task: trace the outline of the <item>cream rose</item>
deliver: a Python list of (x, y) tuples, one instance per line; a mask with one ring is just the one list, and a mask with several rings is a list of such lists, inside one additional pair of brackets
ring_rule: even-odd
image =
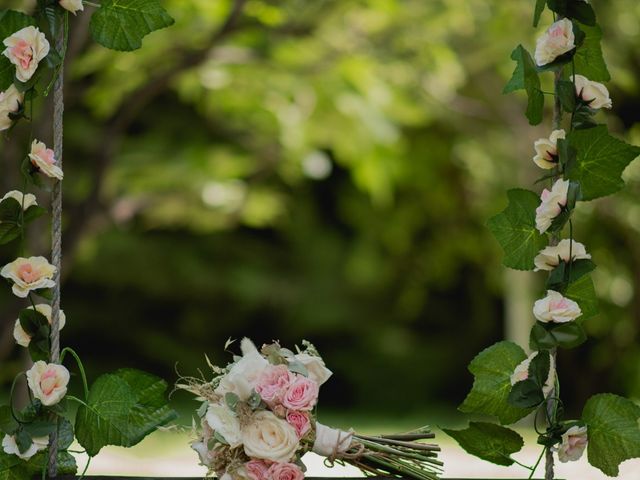
[[(534, 260), (535, 267), (534, 271), (550, 271), (554, 269), (559, 265), (559, 261), (567, 262), (584, 259), (590, 259), (591, 255), (587, 253), (584, 245), (573, 240), (571, 244), (569, 239), (564, 239), (556, 246), (549, 246), (540, 251)], [(571, 251), (571, 259), (570, 256), (570, 249)]]
[(5, 39), (3, 43), (7, 47), (3, 53), (16, 67), (16, 78), (20, 81), (24, 83), (29, 81), (37, 69), (39, 62), (49, 54), (50, 46), (45, 36), (37, 27), (29, 26), (18, 31)]
[(21, 258), (17, 259), (13, 262), (4, 266), (0, 271), (0, 275), (10, 280), (14, 283), (12, 290), (15, 295), (21, 298), (26, 298), (30, 291), (48, 288), (51, 288), (56, 284), (52, 279), (56, 272), (56, 268), (50, 264), (46, 258), (42, 257)]
[(581, 75), (575, 75), (573, 78), (576, 90), (576, 94), (579, 98), (588, 103), (590, 108), (595, 109), (607, 108), (608, 109), (612, 108), (612, 101), (610, 98), (608, 89), (603, 84), (592, 81)]
[(13, 190), (4, 195), (0, 201), (1, 202), (7, 199), (12, 198), (18, 202), (25, 211), (33, 206), (37, 206), (37, 201), (35, 195), (27, 193), (26, 195), (19, 191)]
[(55, 178), (59, 180), (63, 180), (63, 172), (61, 168), (55, 164), (57, 163), (54, 155), (54, 151), (46, 147), (44, 143), (37, 140), (33, 140), (29, 157), (33, 165), (39, 169), (42, 173), (51, 178)]
[[(22, 327), (19, 319), (17, 319), (15, 323), (13, 334), (17, 344), (24, 347), (28, 347), (31, 341), (31, 337), (26, 333)], [(50, 305), (46, 304), (39, 304), (35, 306), (35, 310), (45, 316), (50, 325), (52, 322), (52, 309)], [(59, 316), (59, 330), (63, 329), (66, 323), (66, 317), (63, 311), (60, 309)], [(33, 306), (30, 306), (29, 309), (33, 310)]]
[(568, 180), (560, 179), (556, 181), (551, 190), (544, 189), (541, 195), (541, 203), (536, 210), (536, 227), (541, 234), (547, 231), (552, 224), (554, 219), (560, 214), (567, 203), (568, 192), (570, 184)]
[(24, 460), (28, 460), (40, 451), (44, 450), (48, 447), (49, 439), (47, 436), (43, 437), (38, 437), (32, 438), (32, 444), (26, 451), (21, 453), (16, 441), (15, 436), (5, 435), (2, 442), (4, 452), (10, 455), (15, 455)]
[(293, 357), (294, 360), (300, 362), (307, 370), (309, 378), (314, 381), (320, 386), (326, 382), (332, 375), (332, 371), (327, 368), (322, 358), (305, 353), (299, 353)]
[(249, 339), (246, 338), (241, 341), (241, 347), (243, 354), (242, 358), (234, 364), (229, 372), (225, 375), (216, 389), (215, 393), (224, 397), (225, 393), (233, 393), (237, 395), (241, 401), (245, 401), (250, 397), (254, 390), (262, 373), (269, 365), (268, 361), (261, 355), (253, 344)]
[[(511, 385), (515, 385), (517, 383), (528, 379), (529, 375), (528, 369), (532, 360), (537, 356), (538, 352), (537, 351), (532, 353), (529, 357), (520, 363), (515, 369), (510, 378)], [(555, 374), (556, 376), (555, 362), (552, 355), (550, 358), (550, 368), (548, 377), (542, 389), (545, 399), (551, 392), (555, 385)]]
[(206, 421), (211, 428), (222, 436), (233, 449), (242, 444), (242, 438), (240, 428), (240, 422), (236, 416), (226, 405), (218, 404), (211, 404), (208, 409), (206, 415)]
[(564, 463), (571, 461), (576, 461), (580, 459), (587, 445), (588, 441), (587, 426), (573, 426), (566, 431), (562, 436), (562, 442), (557, 450), (559, 460)]
[(9, 129), (14, 121), (10, 118), (10, 114), (18, 112), (24, 100), (24, 95), (16, 89), (16, 88), (13, 84), (7, 88), (4, 92), (0, 92), (0, 132)]
[(581, 316), (582, 312), (579, 306), (576, 302), (565, 297), (558, 292), (549, 289), (545, 298), (537, 300), (534, 305), (533, 312), (535, 317), (540, 321), (546, 323), (551, 322), (560, 323), (564, 323), (572, 321)]
[(534, 143), (534, 148), (537, 154), (533, 157), (533, 161), (541, 168), (546, 169), (554, 169), (558, 164), (558, 160), (557, 143), (558, 139), (565, 139), (567, 133), (562, 129), (552, 131), (550, 138), (541, 138)]
[(537, 66), (543, 66), (553, 62), (557, 57), (574, 49), (575, 47), (575, 39), (572, 22), (568, 18), (564, 18), (552, 24), (543, 35), (538, 38), (535, 53), (535, 58)]
[(78, 11), (82, 11), (84, 10), (84, 6), (83, 5), (82, 0), (60, 0), (59, 3), (61, 7), (67, 10), (75, 15)]
[(299, 440), (295, 429), (284, 420), (277, 417), (269, 411), (260, 411), (253, 414), (247, 425), (242, 427), (242, 441), (246, 455), (253, 459), (259, 459), (284, 463), (289, 462), (294, 456), (299, 446)]
[(34, 397), (40, 400), (44, 406), (51, 406), (60, 402), (67, 392), (67, 387), (70, 377), (69, 371), (64, 366), (55, 364), (48, 364), (43, 361), (37, 361), (26, 374), (29, 387), (32, 392)]

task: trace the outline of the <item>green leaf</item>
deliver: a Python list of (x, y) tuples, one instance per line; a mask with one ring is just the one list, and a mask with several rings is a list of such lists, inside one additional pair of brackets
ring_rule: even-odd
[(558, 266), (551, 271), (546, 283), (546, 289), (555, 290), (562, 293), (567, 289), (569, 284), (575, 282), (595, 269), (596, 267), (595, 263), (588, 259), (581, 259), (579, 260), (574, 260), (570, 265), (565, 262), (560, 262)]
[(596, 19), (594, 10), (588, 3), (583, 0), (548, 0), (547, 2), (550, 9), (562, 16), (577, 20), (586, 25), (595, 25)]
[(572, 81), (564, 80), (559, 80), (556, 85), (558, 97), (563, 108), (566, 112), (573, 113), (576, 103), (576, 90), (574, 85)]
[(159, 378), (141, 371), (130, 369), (123, 369), (110, 374), (102, 375), (93, 385), (89, 393), (88, 408), (82, 405), (78, 411), (76, 423), (76, 437), (90, 456), (95, 456), (105, 445), (115, 445), (129, 447), (138, 443), (149, 434), (178, 416), (168, 405), (164, 393), (168, 384)]
[(507, 192), (509, 203), (508, 207), (501, 213), (493, 217), (486, 224), (502, 247), (505, 253), (503, 262), (505, 266), (519, 270), (532, 270), (534, 266), (534, 259), (541, 249), (547, 246), (547, 237), (537, 231), (535, 221), (535, 211), (540, 202), (539, 196), (533, 192), (521, 189), (512, 189)]
[(26, 462), (24, 462), (15, 455), (8, 455), (0, 448), (0, 480), (24, 480), (30, 477), (30, 475), (26, 468)]
[(611, 77), (604, 59), (601, 47), (602, 32), (599, 26), (596, 25), (592, 26), (581, 26), (586, 36), (581, 47), (577, 49), (574, 59), (575, 68), (575, 72), (584, 76), (593, 81), (609, 81)]
[[(71, 454), (66, 451), (59, 451), (57, 457), (58, 474), (63, 475), (75, 475), (78, 470), (77, 464), (75, 459)], [(34, 478), (40, 478), (36, 475), (41, 474), (45, 465), (48, 465), (49, 459), (47, 452), (43, 451), (32, 457), (26, 465), (26, 468)], [(28, 475), (22, 478), (30, 478)]]
[(132, 51), (141, 47), (143, 38), (151, 32), (171, 26), (174, 22), (173, 18), (169, 15), (157, 0), (103, 0), (100, 7), (93, 15), (91, 19), (90, 28), (94, 40), (108, 48), (121, 51)]
[(531, 378), (518, 382), (513, 386), (508, 398), (510, 404), (516, 407), (527, 409), (532, 409), (544, 402), (545, 398), (541, 388)]
[(629, 400), (612, 394), (598, 394), (589, 399), (583, 411), (582, 418), (588, 428), (588, 459), (590, 464), (599, 469), (608, 476), (614, 477), (618, 476), (620, 463), (628, 459), (640, 457), (640, 407)]
[(533, 24), (534, 28), (538, 26), (540, 18), (544, 10), (546, 4), (546, 0), (536, 0), (536, 4), (535, 6)]
[(582, 311), (581, 322), (594, 316), (599, 312), (598, 301), (592, 279), (590, 275), (585, 275), (569, 285), (563, 294), (566, 297), (578, 303)]
[(533, 349), (552, 349), (558, 347), (567, 349), (578, 346), (586, 341), (586, 334), (580, 322), (572, 321), (560, 324), (550, 323), (545, 324), (538, 321), (533, 327), (530, 336), (530, 347)]
[(465, 451), (482, 459), (498, 465), (509, 466), (515, 462), (511, 457), (511, 455), (521, 450), (524, 445), (524, 441), (518, 433), (508, 428), (489, 423), (481, 422), (471, 422), (466, 430), (457, 430), (443, 429), (444, 432), (456, 440)]
[(525, 360), (527, 356), (521, 347), (511, 342), (504, 341), (496, 344), (486, 349), (476, 356), (469, 366), (469, 370), (475, 377), (473, 388), (459, 408), (463, 413), (475, 413), (496, 416), (502, 424), (511, 424), (529, 414), (532, 410), (514, 407), (507, 401), (512, 387), (510, 378), (518, 364)]
[(0, 432), (11, 435), (15, 433), (19, 426), (19, 425), (13, 417), (10, 406), (0, 406)]
[(609, 195), (615, 193), (625, 185), (621, 176), (626, 167), (640, 154), (640, 148), (626, 143), (610, 135), (603, 124), (596, 127), (584, 130), (575, 130), (567, 136), (570, 145), (577, 150), (577, 157), (575, 161), (566, 172), (566, 178), (580, 182), (583, 200), (590, 200)]
[(504, 94), (523, 89), (527, 91), (528, 101), (526, 115), (531, 125), (535, 125), (540, 124), (543, 118), (544, 102), (544, 95), (541, 91), (540, 86), (540, 81), (535, 63), (529, 53), (522, 45), (518, 45), (511, 55), (511, 59), (517, 62), (516, 67), (510, 80), (503, 90)]

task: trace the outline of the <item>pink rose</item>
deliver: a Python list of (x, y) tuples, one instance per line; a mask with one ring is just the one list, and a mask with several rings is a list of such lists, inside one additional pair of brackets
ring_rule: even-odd
[(280, 403), (288, 389), (289, 386), (294, 379), (294, 376), (285, 365), (278, 365), (276, 366), (270, 365), (261, 374), (256, 385), (255, 390), (267, 404), (272, 405)]
[(270, 478), (268, 477), (269, 465), (265, 461), (259, 460), (251, 460), (245, 464), (245, 469), (248, 476), (253, 480), (267, 480)]
[(291, 410), (302, 411), (309, 411), (313, 409), (318, 399), (319, 389), (318, 383), (304, 376), (298, 376), (290, 385), (284, 397), (282, 402), (285, 407)]
[(270, 480), (304, 480), (304, 474), (300, 468), (296, 464), (290, 463), (274, 463), (269, 469), (267, 474)]
[(286, 420), (290, 425), (294, 427), (299, 438), (303, 438), (306, 434), (311, 428), (311, 423), (308, 414), (304, 412), (294, 411), (289, 411), (286, 416)]

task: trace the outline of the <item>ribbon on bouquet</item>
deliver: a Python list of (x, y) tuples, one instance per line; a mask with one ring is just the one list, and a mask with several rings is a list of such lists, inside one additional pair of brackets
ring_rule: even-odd
[[(354, 434), (353, 430), (346, 431), (329, 427), (316, 421), (316, 435), (312, 450), (316, 454), (326, 457), (331, 465), (338, 459), (356, 459), (361, 457), (365, 449), (362, 444), (354, 440)], [(354, 452), (348, 453), (353, 448), (357, 449)]]

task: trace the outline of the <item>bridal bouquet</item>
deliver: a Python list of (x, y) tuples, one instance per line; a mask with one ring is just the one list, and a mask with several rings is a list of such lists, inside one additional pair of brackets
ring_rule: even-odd
[(199, 455), (201, 463), (222, 480), (303, 480), (305, 468), (300, 458), (307, 452), (313, 452), (325, 457), (328, 465), (348, 463), (359, 468), (367, 475), (409, 477), (424, 480), (438, 479), (443, 464), (437, 458), (438, 446), (420, 442), (435, 436), (426, 428), (403, 434), (373, 437), (331, 428), (318, 422), (315, 413), (321, 385), (327, 381), (332, 374), (312, 344), (303, 341), (303, 349), (295, 353), (275, 343), (263, 346), (260, 351), (246, 338), (241, 341), (242, 356), (234, 356), (234, 362), (223, 368), (209, 364), (215, 376), (211, 381), (192, 378), (186, 379), (176, 387), (192, 392), (202, 404), (197, 413), (201, 425), (194, 424), (198, 439), (190, 445)]

